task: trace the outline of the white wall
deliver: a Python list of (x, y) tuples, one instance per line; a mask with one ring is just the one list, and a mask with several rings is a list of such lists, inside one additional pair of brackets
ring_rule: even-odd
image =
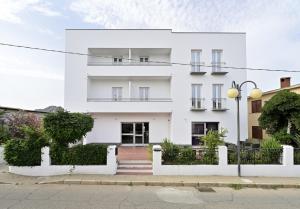
[(112, 87), (122, 87), (122, 98), (129, 98), (129, 80), (131, 83), (131, 98), (139, 98), (139, 87), (149, 87), (149, 98), (171, 98), (170, 91), (170, 80), (161, 79), (157, 80), (153, 79), (154, 80), (143, 80), (143, 78), (138, 79), (136, 78), (126, 78), (118, 77), (113, 79), (95, 79), (89, 78), (88, 87), (88, 98), (112, 98)]
[(0, 164), (1, 164), (5, 163), (4, 156), (4, 147), (0, 146)]
[[(83, 56), (66, 55), (65, 90), (65, 108), (71, 111), (88, 112), (130, 112), (141, 111), (160, 112), (159, 109), (172, 112), (170, 136), (175, 143), (182, 144), (191, 144), (191, 121), (207, 122), (211, 121), (216, 122), (220, 122), (220, 126), (228, 129), (228, 133), (226, 141), (236, 143), (236, 105), (234, 100), (227, 99), (227, 107), (229, 110), (225, 112), (211, 112), (212, 84), (223, 84), (223, 92), (222, 97), (226, 98), (226, 90), (231, 87), (231, 83), (234, 79), (238, 84), (247, 79), (246, 70), (226, 69), (229, 73), (225, 75), (210, 75), (211, 68), (203, 68), (207, 73), (202, 76), (190, 75), (190, 66), (177, 65), (165, 66), (87, 66), (87, 58)], [(171, 49), (171, 62), (186, 63), (190, 63), (192, 49), (202, 49), (202, 55), (201, 61), (210, 66), (212, 59), (212, 49), (223, 49), (223, 61), (226, 62), (226, 66), (231, 66), (246, 67), (246, 35), (243, 33), (177, 33), (170, 30), (66, 30), (66, 50), (70, 51), (87, 52), (88, 48), (166, 48)], [(134, 104), (134, 108), (129, 108), (127, 104), (121, 104), (117, 107), (113, 104), (106, 105), (102, 104), (87, 103), (87, 74), (92, 74), (99, 76), (118, 75), (126, 76), (135, 74), (148, 76), (161, 75), (171, 75), (171, 86), (170, 90), (171, 94), (172, 102), (155, 107), (156, 104), (148, 104), (156, 108), (151, 108), (144, 104)], [(206, 106), (207, 110), (204, 112), (190, 112), (191, 86), (192, 83), (202, 83), (202, 94), (206, 101)], [(242, 93), (243, 98), (240, 105), (241, 121), (241, 140), (247, 139), (247, 87), (245, 86)], [(170, 106), (169, 110), (164, 106)], [(145, 108), (138, 108), (139, 105)]]
[(88, 133), (86, 139), (86, 143), (121, 143), (121, 122), (149, 122), (149, 143), (156, 143), (161, 142), (163, 138), (169, 138), (170, 134), (169, 125), (170, 127), (170, 118), (171, 118), (170, 114), (148, 114), (144, 113), (138, 114), (107, 114), (109, 113), (101, 114), (93, 114), (94, 122), (94, 127), (92, 131)]

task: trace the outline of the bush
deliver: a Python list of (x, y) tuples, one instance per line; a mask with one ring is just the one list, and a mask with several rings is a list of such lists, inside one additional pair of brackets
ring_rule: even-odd
[(6, 124), (7, 124), (10, 136), (13, 138), (24, 138), (25, 136), (25, 132), (24, 134), (23, 127), (25, 126), (29, 127), (33, 129), (39, 129), (43, 126), (39, 117), (32, 113), (27, 113), (23, 111), (17, 111), (19, 112), (12, 113), (8, 115)]
[(93, 119), (90, 115), (79, 113), (70, 113), (66, 111), (60, 111), (53, 113), (49, 113), (44, 119), (44, 124), (45, 130), (53, 140), (62, 145), (66, 146), (70, 143), (75, 143), (80, 140), (85, 136), (87, 132), (91, 131), (93, 127)]
[(178, 156), (177, 162), (180, 164), (193, 164), (191, 163), (195, 162), (196, 158), (196, 154), (192, 149), (191, 147), (184, 147), (186, 148), (181, 148), (180, 150), (180, 154)]
[(48, 145), (48, 139), (46, 135), (41, 131), (43, 130), (34, 130), (33, 128), (29, 127), (23, 127), (23, 128), (22, 132), (25, 134), (24, 139), (13, 139), (9, 140), (5, 143), (4, 150), (4, 158), (9, 165), (18, 166), (36, 166), (41, 164), (41, 148)]
[(299, 165), (300, 165), (300, 149), (295, 149), (294, 152), (294, 164)]
[(172, 162), (176, 161), (177, 157), (178, 157), (180, 151), (180, 147), (177, 145), (173, 144), (170, 140), (166, 139), (164, 139), (162, 145), (161, 143), (162, 151), (162, 158), (164, 162)]
[(278, 163), (282, 152), (282, 148), (279, 142), (274, 138), (267, 138), (269, 139), (264, 139), (261, 144), (261, 157), (262, 163), (269, 164), (276, 164)]
[(107, 162), (107, 145), (93, 144), (81, 145), (77, 145), (71, 148), (65, 148), (61, 146), (55, 146), (55, 144), (53, 144), (51, 148), (50, 154), (51, 156), (52, 164), (57, 165), (105, 165)]
[(280, 130), (282, 131), (279, 131), (273, 134), (272, 137), (276, 139), (280, 144), (287, 145), (291, 145), (293, 141), (293, 137), (284, 130)]
[(0, 125), (0, 145), (3, 144), (10, 139), (10, 136), (8, 127), (4, 125)]

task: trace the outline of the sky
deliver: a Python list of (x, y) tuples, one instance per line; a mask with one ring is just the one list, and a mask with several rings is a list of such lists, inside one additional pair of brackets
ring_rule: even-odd
[[(0, 0), (0, 42), (61, 50), (64, 50), (64, 34), (66, 28), (98, 28), (102, 29), (135, 28), (168, 28), (174, 31), (225, 32), (247, 32), (247, 67), (295, 70), (300, 70), (300, 0), (294, 0), (72, 0)], [(50, 105), (63, 106), (64, 70), (64, 55), (46, 52), (0, 46), (0, 106), (6, 106), (29, 109), (43, 108)], [(263, 91), (279, 88), (279, 77), (292, 77), (292, 84), (300, 83), (300, 73), (248, 71), (248, 79), (256, 82)]]

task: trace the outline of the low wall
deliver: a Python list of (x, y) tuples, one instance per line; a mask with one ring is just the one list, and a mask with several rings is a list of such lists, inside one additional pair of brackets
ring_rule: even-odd
[(4, 164), (5, 163), (4, 156), (4, 147), (2, 146), (0, 146), (0, 164)]
[(70, 165), (51, 165), (49, 153), (49, 147), (42, 148), (42, 159), (41, 166), (32, 166), (34, 167), (26, 166), (9, 166), (9, 172), (11, 173), (28, 176), (50, 176), (54, 175), (75, 174), (102, 174), (115, 175), (117, 168), (117, 161), (115, 153), (116, 146), (114, 145), (112, 146), (108, 146), (107, 151), (107, 165), (78, 165), (74, 166)]
[[(237, 170), (239, 166), (235, 165), (228, 165), (227, 152), (227, 146), (218, 146), (218, 158), (219, 160), (218, 165), (162, 165), (162, 157), (161, 146), (155, 145), (153, 148), (153, 175), (190, 175), (205, 176), (209, 175), (226, 176), (237, 176), (238, 174)], [(283, 146), (283, 156), (282, 165), (241, 165), (241, 172), (242, 176), (253, 176), (286, 177), (300, 177), (300, 165), (294, 165), (293, 158), (293, 147), (289, 146)]]

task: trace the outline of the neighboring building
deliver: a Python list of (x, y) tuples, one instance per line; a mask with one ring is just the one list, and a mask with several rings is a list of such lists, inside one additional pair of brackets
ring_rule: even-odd
[[(194, 145), (198, 144), (198, 139), (205, 135), (209, 129), (218, 130), (225, 127), (228, 131), (226, 141), (236, 143), (236, 102), (226, 98), (226, 93), (233, 80), (239, 83), (247, 79), (246, 70), (222, 68), (224, 66), (231, 66), (246, 67), (246, 33), (173, 32), (169, 29), (155, 30), (122, 29), (118, 30), (101, 30), (68, 29), (66, 33), (66, 51), (88, 53), (92, 56), (66, 55), (65, 82), (65, 109), (74, 112), (87, 112), (92, 114), (95, 120), (93, 129), (86, 137), (86, 143), (110, 143), (134, 145), (142, 145), (150, 143), (160, 143), (165, 138), (170, 138), (175, 144)], [(246, 99), (241, 101), (241, 137), (244, 141), (247, 137), (247, 106)], [(213, 67), (202, 67), (203, 63)], [(175, 63), (185, 63), (189, 65), (173, 64)], [(247, 92), (243, 91), (243, 99)]]
[(280, 88), (278, 89), (273, 90), (265, 92), (263, 94), (261, 99), (253, 99), (249, 97), (248, 98), (248, 137), (250, 141), (257, 142), (260, 140), (268, 137), (268, 135), (265, 130), (262, 129), (259, 125), (258, 119), (260, 116), (262, 107), (265, 103), (267, 101), (272, 97), (279, 91), (284, 90), (288, 90), (295, 93), (300, 94), (300, 84), (290, 86), (290, 77), (285, 77), (280, 79)]

